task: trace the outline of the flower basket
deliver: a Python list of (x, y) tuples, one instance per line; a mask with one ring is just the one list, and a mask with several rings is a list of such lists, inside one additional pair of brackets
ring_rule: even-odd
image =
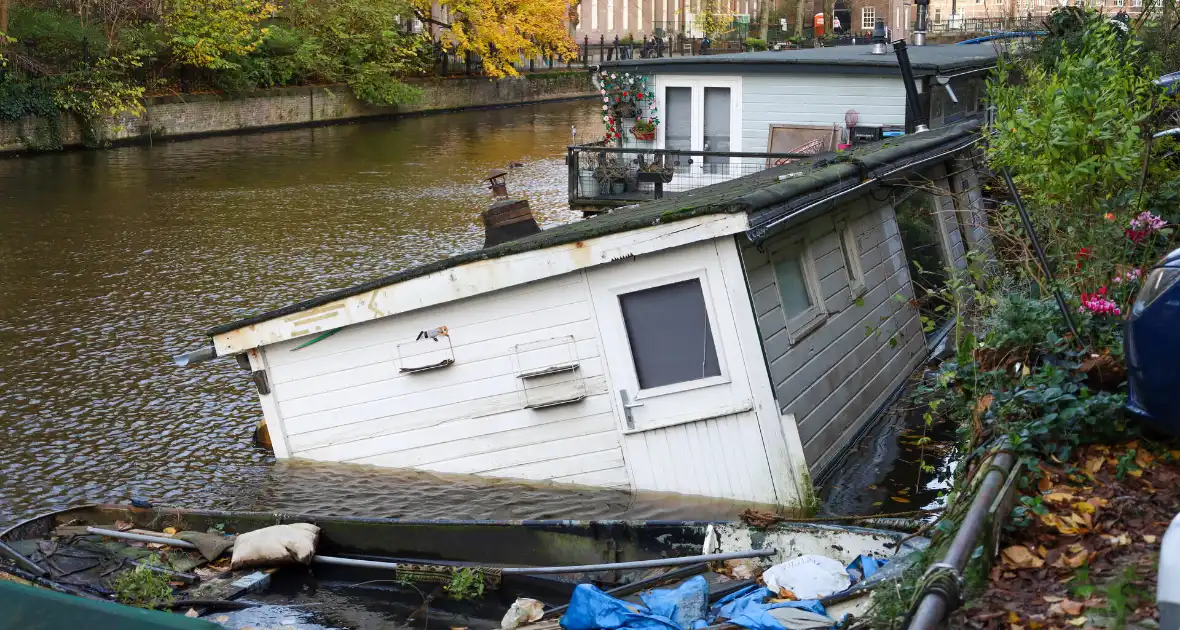
[(654, 129), (649, 131), (639, 131), (634, 125), (631, 129), (632, 134), (637, 140), (646, 141), (654, 141), (656, 133)]

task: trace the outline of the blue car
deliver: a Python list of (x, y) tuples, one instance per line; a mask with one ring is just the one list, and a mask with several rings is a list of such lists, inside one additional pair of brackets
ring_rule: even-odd
[(1128, 402), (1129, 409), (1160, 429), (1173, 434), (1180, 434), (1180, 283), (1180, 248), (1162, 258), (1145, 276), (1125, 328), (1125, 346), (1130, 394)]

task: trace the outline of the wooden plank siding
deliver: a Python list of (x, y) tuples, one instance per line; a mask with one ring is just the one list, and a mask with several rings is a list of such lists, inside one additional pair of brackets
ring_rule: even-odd
[[(926, 354), (917, 311), (908, 301), (911, 294), (908, 271), (892, 207), (863, 197), (774, 237), (763, 245), (761, 251), (747, 241), (742, 248), (751, 295), (771, 379), (781, 414), (795, 416), (806, 459), (814, 475), (823, 469)], [(826, 316), (821, 325), (793, 342), (787, 332), (773, 271), (771, 252), (777, 252), (776, 246), (797, 240), (802, 235), (807, 237)], [(854, 232), (867, 290), (858, 301), (852, 296), (836, 224), (844, 219)]]
[(743, 95), (742, 151), (763, 152), (767, 150), (770, 124), (839, 126), (844, 128), (846, 111), (855, 110), (860, 125), (905, 125), (905, 92), (901, 77), (777, 73), (773, 74), (747, 74), (742, 77)]
[[(577, 272), (351, 326), (310, 346), (298, 348), (306, 340), (291, 340), (263, 348), (271, 380), (275, 411), (290, 456), (325, 461), (343, 461), (435, 471), (630, 488), (629, 480), (584, 272)], [(561, 340), (552, 350), (533, 351), (530, 362), (552, 355), (554, 365), (574, 356), (587, 391), (584, 400), (538, 409), (527, 408), (515, 347), (547, 339)], [(420, 332), (446, 325), (449, 334), (437, 343), (450, 343), (455, 363), (444, 368), (404, 374), (398, 346), (414, 340)]]

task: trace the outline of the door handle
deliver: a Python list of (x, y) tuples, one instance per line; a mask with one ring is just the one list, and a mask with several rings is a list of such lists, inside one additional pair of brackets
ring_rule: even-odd
[(640, 402), (632, 402), (626, 390), (620, 388), (619, 393), (625, 418), (625, 422), (628, 429), (635, 429), (634, 421), (631, 409), (644, 406), (644, 404)]

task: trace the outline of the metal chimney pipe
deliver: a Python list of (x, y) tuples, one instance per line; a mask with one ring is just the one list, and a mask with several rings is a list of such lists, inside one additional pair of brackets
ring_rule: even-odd
[(877, 19), (871, 36), (872, 54), (877, 55), (882, 55), (887, 54), (886, 44), (887, 42), (884, 23), (882, 19)]
[(928, 18), (929, 0), (914, 0), (917, 7), (917, 22), (914, 34), (914, 40), (913, 42), (915, 46), (924, 46), (926, 43), (926, 33), (928, 25)]
[(899, 40), (893, 43), (900, 68), (906, 93), (906, 102), (913, 125), (911, 130), (907, 124), (907, 132), (918, 133), (929, 131), (924, 116), (907, 51), (905, 40)]

